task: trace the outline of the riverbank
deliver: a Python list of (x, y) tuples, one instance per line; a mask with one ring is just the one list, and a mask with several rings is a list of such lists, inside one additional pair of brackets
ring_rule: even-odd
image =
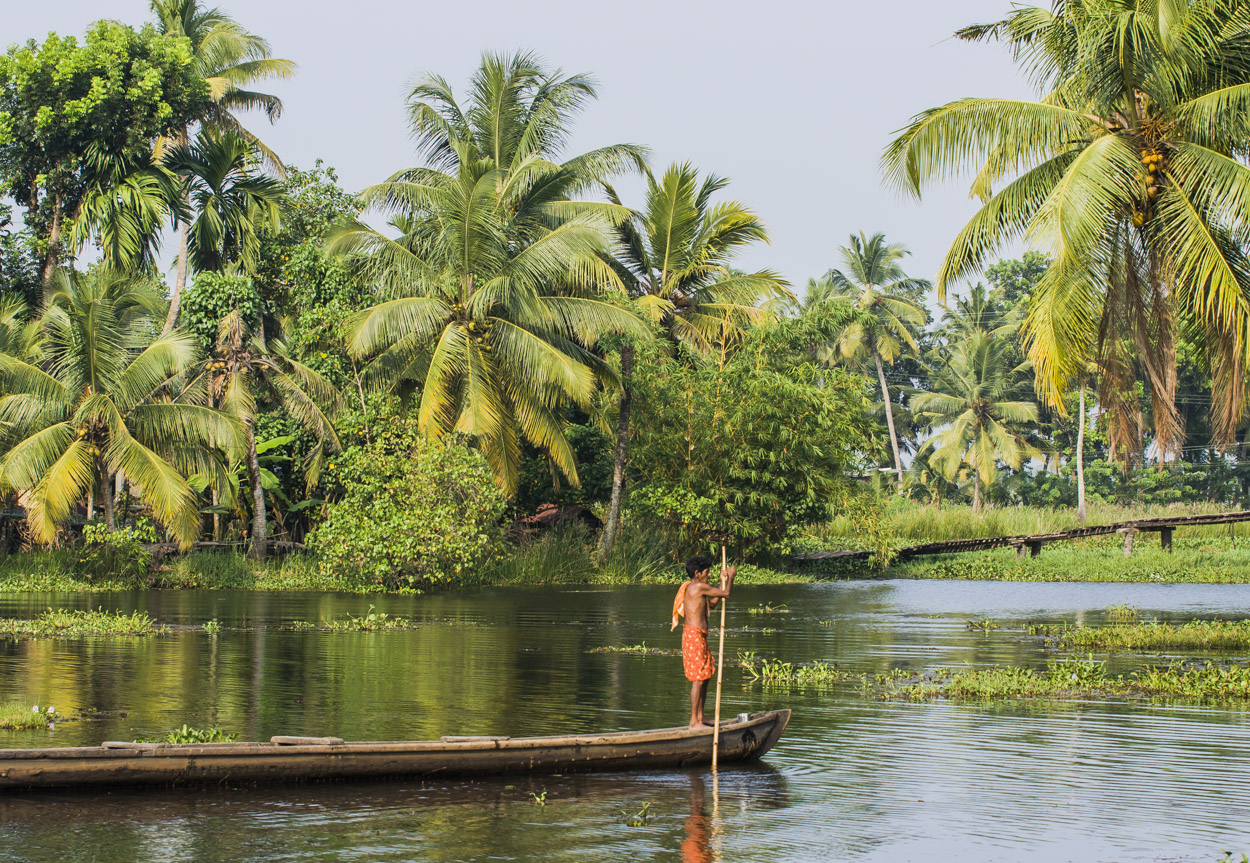
[(127, 577), (112, 573), (89, 572), (78, 560), (78, 555), (72, 550), (18, 552), (0, 559), (0, 592), (102, 592), (128, 590), (140, 587), (163, 589), (206, 589), (350, 591), (354, 589), (344, 580), (320, 571), (310, 556), (296, 554), (272, 558), (261, 565), (236, 552), (198, 552), (166, 558), (165, 562), (139, 578)]
[(1018, 558), (1014, 549), (1009, 548), (990, 551), (916, 558), (891, 565), (881, 574), (893, 578), (990, 580), (995, 581), (1050, 581), (1170, 583), (1250, 583), (1250, 538), (1242, 536), (1228, 537), (1226, 527), (1224, 537), (1178, 537), (1173, 540), (1173, 551), (1169, 553), (1156, 546), (1138, 545), (1131, 557), (1124, 557), (1122, 539), (1111, 537), (1061, 543), (1044, 547), (1037, 557)]
[[(1204, 583), (1250, 583), (1250, 525), (1178, 529), (1170, 554), (1144, 536), (1131, 557), (1125, 558), (1120, 537), (1100, 537), (1045, 546), (1038, 556), (1019, 558), (1012, 548), (952, 555), (920, 557), (878, 568), (870, 561), (818, 561), (791, 567), (786, 556), (739, 565), (739, 585), (805, 584), (819, 581), (891, 578), (1045, 582)], [(141, 587), (175, 590), (280, 590), (363, 593), (386, 592), (382, 585), (363, 585), (349, 573), (333, 573), (309, 553), (272, 557), (262, 566), (236, 552), (206, 551), (171, 556), (138, 578), (90, 571), (73, 550), (18, 552), (0, 560), (0, 592), (62, 591), (82, 592), (126, 590)], [(626, 536), (606, 562), (597, 560), (594, 538), (580, 530), (557, 531), (514, 545), (485, 569), (436, 588), (440, 591), (503, 586), (591, 585), (604, 587), (647, 584), (675, 584), (685, 577), (682, 567), (665, 554), (666, 544), (656, 536)], [(1019, 530), (1029, 521), (1050, 528), (1037, 512), (1002, 513), (999, 518), (978, 516), (988, 536)], [(933, 540), (950, 531), (938, 530), (927, 535), (909, 536), (897, 544)]]

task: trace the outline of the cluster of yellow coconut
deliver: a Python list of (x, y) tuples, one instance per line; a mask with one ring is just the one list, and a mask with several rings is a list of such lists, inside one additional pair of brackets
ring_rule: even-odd
[(1163, 162), (1163, 157), (1162, 153), (1156, 152), (1147, 152), (1143, 154), (1141, 161), (1145, 166), (1150, 175), (1150, 184), (1147, 189), (1147, 193), (1151, 198), (1158, 194), (1159, 188), (1157, 181), (1157, 174), (1160, 169)]
[(479, 325), (473, 321), (467, 322), (467, 328), (470, 333), (474, 335), (474, 339), (477, 344), (481, 346), (483, 350), (488, 352), (492, 350), (492, 346), (485, 342), (491, 328), (491, 324), (489, 322), (483, 325)]
[(205, 369), (208, 371), (213, 371), (225, 369), (228, 364), (224, 361), (211, 361), (205, 364)]

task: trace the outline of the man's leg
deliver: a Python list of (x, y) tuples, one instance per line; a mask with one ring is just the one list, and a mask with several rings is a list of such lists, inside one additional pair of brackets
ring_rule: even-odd
[(691, 706), (690, 727), (696, 727), (702, 723), (702, 700), (705, 694), (705, 683), (701, 681), (693, 681), (691, 691)]
[(697, 720), (694, 724), (705, 726), (708, 724), (705, 719), (705, 703), (710, 680), (704, 680), (699, 683), (699, 692), (698, 701)]

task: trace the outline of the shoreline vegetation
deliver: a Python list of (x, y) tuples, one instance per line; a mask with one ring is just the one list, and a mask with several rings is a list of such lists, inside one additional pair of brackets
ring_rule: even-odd
[[(1038, 557), (1018, 558), (1013, 548), (916, 558), (881, 567), (870, 562), (817, 561), (794, 565), (788, 553), (759, 554), (739, 566), (739, 585), (787, 584), (882, 578), (1169, 583), (1250, 583), (1250, 523), (1178, 528), (1170, 554), (1148, 540), (1138, 544), (1130, 558), (1124, 558), (1122, 540), (1114, 535), (1047, 545)], [(358, 574), (339, 572), (322, 564), (315, 553), (294, 553), (257, 562), (236, 551), (201, 551), (168, 556), (135, 569), (133, 559), (120, 560), (110, 568), (100, 556), (88, 557), (73, 549), (22, 551), (0, 558), (0, 592), (109, 592), (142, 588), (165, 589), (286, 590), (368, 593), (409, 593), (429, 589), (400, 584), (363, 583)], [(677, 583), (683, 576), (661, 533), (642, 529), (623, 533), (606, 559), (597, 557), (597, 535), (579, 525), (565, 526), (513, 543), (470, 576), (434, 590), (513, 586), (591, 585), (616, 586)], [(899, 500), (883, 505), (882, 524), (892, 547), (942, 540), (1058, 531), (1076, 525), (1070, 510), (1026, 507), (990, 508), (973, 514), (967, 506), (930, 507)], [(797, 541), (794, 551), (855, 547), (863, 541), (850, 521), (837, 520), (807, 530)], [(1210, 506), (1092, 507), (1088, 525), (1169, 515), (1189, 515), (1218, 511)]]

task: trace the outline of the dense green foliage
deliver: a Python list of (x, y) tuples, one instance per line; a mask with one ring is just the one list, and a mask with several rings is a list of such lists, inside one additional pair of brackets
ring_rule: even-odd
[[(723, 544), (758, 563), (776, 564), (791, 551), (842, 544), (886, 552), (926, 532), (973, 534), (1037, 514), (1003, 506), (1073, 507), (1098, 519), (1108, 505), (1235, 504), (1250, 496), (1249, 429), (1230, 405), (1247, 359), (1229, 340), (1243, 329), (1241, 287), (1243, 133), (1228, 118), (1244, 98), (1241, 59), (1224, 57), (1250, 29), (1227, 0), (1171, 11), (1142, 2), (1121, 6), (1123, 29), (1109, 29), (1107, 0), (1016, 12), (963, 38), (1001, 37), (1038, 76), (1043, 102), (963, 101), (920, 115), (887, 152), (886, 172), (913, 192), (971, 160), (988, 159), (974, 186), (987, 204), (957, 240), (937, 280), (941, 290), (978, 271), (989, 282), (958, 291), (934, 321), (928, 280), (904, 272), (905, 246), (880, 234), (856, 233), (801, 299), (772, 268), (737, 269), (738, 253), (769, 241), (766, 225), (746, 203), (723, 197), (729, 180), (684, 161), (655, 172), (644, 147), (623, 143), (569, 155), (574, 120), (597, 96), (589, 76), (561, 72), (526, 52), (484, 55), (463, 96), (437, 74), (417, 79), (406, 104), (420, 162), (355, 195), (326, 165), (288, 166), (242, 122), (249, 108), (277, 121), (284, 105), (256, 84), (294, 73), (261, 36), (198, 0), (151, 0), (152, 25), (97, 23), (82, 42), (53, 35), (0, 57), (0, 442), (0, 500), (27, 516), (0, 529), (0, 553), (40, 544), (69, 546), (68, 556), (32, 559), (35, 569), (65, 587), (278, 583), (382, 589), (552, 578), (616, 583), (664, 578), (682, 555)], [(546, 539), (518, 520), (512, 550), (502, 541), (509, 524), (548, 503), (582, 505), (605, 522), (604, 532), (566, 525)], [(320, 559), (288, 558), (277, 571), (223, 556), (168, 560), (169, 540), (185, 549), (206, 535), (261, 558), (309, 543)], [(1040, 250), (993, 264), (992, 250), (1027, 227)], [(644, 180), (637, 202), (612, 185), (631, 172)], [(154, 264), (177, 248), (172, 286), (163, 284)], [(82, 272), (71, 254), (91, 246), (99, 259)], [(1046, 564), (1019, 560), (1019, 577), (1043, 577)], [(1200, 564), (1210, 579), (1231, 578), (1222, 562)], [(24, 229), (12, 230), (13, 207), (26, 208)], [(1125, 73), (1088, 81), (1081, 68)]]
[(372, 441), (347, 448), (328, 465), (329, 475), (341, 491), (327, 508), (326, 518), (308, 538), (309, 546), (318, 554), (322, 568), (366, 584), (405, 587), (455, 584), (469, 580), (500, 551), (503, 538), (500, 520), (505, 508), (504, 496), (492, 481), (489, 466), (482, 455), (451, 440), (429, 443), (410, 422), (391, 415), (385, 416)]
[(639, 479), (631, 494), (632, 505), (669, 527), (685, 548), (706, 549), (714, 543), (726, 543), (736, 551), (750, 553), (785, 544), (803, 524), (826, 519), (853, 496), (847, 478), (874, 447), (861, 420), (865, 387), (862, 379), (821, 369), (809, 359), (809, 348), (839, 321), (812, 317), (750, 332), (739, 350), (717, 361), (686, 354), (675, 359), (649, 358), (639, 364), (633, 381), (638, 400), (634, 453)]
[(117, 165), (150, 153), (153, 139), (182, 126), (208, 102), (209, 88), (194, 71), (188, 42), (161, 35), (151, 26), (138, 31), (119, 22), (101, 21), (92, 26), (83, 41), (51, 35), (43, 43), (11, 48), (0, 60), (0, 184), (26, 211), (26, 222), (43, 242), (43, 277), (46, 281), (58, 259), (60, 239), (91, 183)]
[(237, 312), (247, 321), (255, 322), (261, 319), (264, 307), (251, 278), (208, 271), (199, 275), (184, 292), (179, 320), (181, 329), (195, 337), (202, 353), (209, 353), (216, 344), (222, 322), (233, 312)]

